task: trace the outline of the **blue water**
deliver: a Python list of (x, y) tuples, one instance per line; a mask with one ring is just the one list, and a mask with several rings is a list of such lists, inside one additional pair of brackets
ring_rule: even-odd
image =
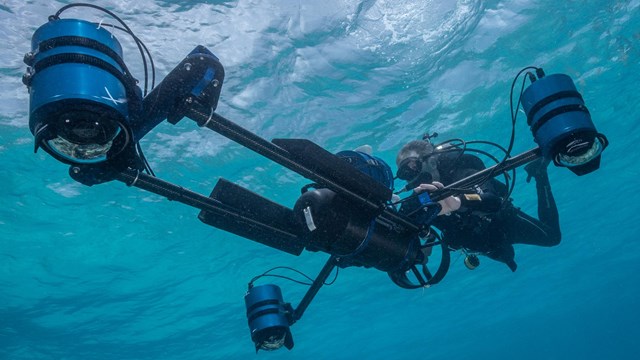
[[(455, 137), (493, 141), (507, 146), (510, 129), (508, 98), (511, 82), (518, 70), (527, 65), (543, 66), (548, 73), (566, 73), (574, 79), (600, 131), (611, 141), (598, 171), (578, 178), (565, 169), (549, 169), (560, 214), (563, 240), (556, 248), (516, 246), (518, 272), (484, 258), (476, 271), (467, 270), (456, 252), (450, 272), (442, 283), (429, 289), (408, 291), (396, 287), (385, 274), (374, 269), (350, 268), (341, 271), (336, 283), (322, 289), (301, 320), (292, 327), (295, 349), (255, 355), (245, 317), (243, 298), (249, 279), (276, 265), (290, 266), (315, 276), (328, 256), (306, 252), (297, 258), (202, 224), (195, 209), (116, 182), (90, 187), (72, 181), (65, 166), (41, 151), (33, 155), (33, 139), (28, 127), (28, 93), (20, 81), (32, 33), (66, 2), (7, 0), (0, 5), (0, 36), (4, 43), (0, 58), (0, 261), (0, 358), (5, 359), (510, 359), (637, 359), (640, 255), (637, 178), (640, 113), (637, 92), (640, 51), (640, 1), (479, 1), (373, 1), (97, 1), (122, 17), (152, 51), (160, 80), (198, 43), (213, 49), (225, 66), (226, 76), (218, 113), (265, 138), (286, 137), (309, 138), (332, 152), (370, 143), (378, 156), (392, 163), (398, 148), (427, 131), (438, 131), (442, 140)], [(186, 119), (174, 126), (164, 122), (141, 142), (157, 176), (208, 195), (220, 176), (291, 207), (307, 180)], [(521, 172), (514, 194), (516, 205), (535, 215), (535, 186), (525, 183)], [(522, 114), (516, 127), (515, 153), (535, 147)], [(120, 33), (128, 65), (138, 78), (143, 70), (133, 44)], [(307, 287), (275, 279), (287, 300), (297, 305)], [(94, 10), (71, 10), (63, 15), (95, 21), (110, 20)]]

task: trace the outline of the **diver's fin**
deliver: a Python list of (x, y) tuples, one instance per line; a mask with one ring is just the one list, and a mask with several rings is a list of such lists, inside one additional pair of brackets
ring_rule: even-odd
[(204, 223), (263, 244), (294, 255), (299, 255), (304, 249), (305, 245), (299, 236), (299, 227), (294, 217), (293, 210), (273, 202), (240, 186), (221, 178), (212, 191), (210, 198), (217, 200), (231, 211), (237, 213), (239, 216), (221, 216), (202, 210), (198, 217)]
[[(366, 199), (382, 203), (389, 201), (392, 195), (392, 190), (388, 188), (364, 173), (356, 169), (347, 162), (324, 149), (318, 145), (306, 139), (272, 139), (273, 143), (287, 151), (295, 161), (328, 180)], [(337, 190), (329, 184), (323, 183), (317, 179), (311, 179), (332, 190)]]

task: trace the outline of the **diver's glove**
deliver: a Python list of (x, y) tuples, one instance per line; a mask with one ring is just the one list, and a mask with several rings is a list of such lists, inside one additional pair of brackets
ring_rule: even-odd
[[(448, 215), (453, 212), (459, 209), (461, 205), (461, 198), (454, 196), (450, 196), (437, 202), (441, 205), (441, 209), (438, 215)], [(431, 192), (444, 188), (444, 184), (435, 181), (431, 184), (421, 184), (413, 190), (417, 195), (426, 191)]]
[(525, 170), (528, 174), (526, 181), (528, 184), (531, 180), (531, 178), (535, 178), (537, 182), (538, 181), (543, 180), (543, 181), (548, 179), (547, 172), (547, 168), (550, 162), (542, 158), (537, 159), (531, 162), (525, 166)]

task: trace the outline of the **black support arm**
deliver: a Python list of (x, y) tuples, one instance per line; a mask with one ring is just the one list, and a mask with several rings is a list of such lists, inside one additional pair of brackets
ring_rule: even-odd
[(301, 318), (304, 312), (320, 289), (324, 285), (326, 280), (330, 274), (337, 264), (338, 259), (334, 256), (331, 256), (325, 264), (322, 269), (305, 295), (298, 306), (293, 313), (292, 324)]
[(460, 191), (455, 189), (469, 188), (483, 183), (491, 178), (499, 175), (504, 172), (509, 171), (539, 158), (542, 156), (540, 147), (535, 148), (530, 150), (505, 160), (505, 161), (485, 169), (467, 177), (444, 187), (443, 189), (433, 192), (430, 197), (432, 201), (439, 201), (449, 196), (458, 194)]

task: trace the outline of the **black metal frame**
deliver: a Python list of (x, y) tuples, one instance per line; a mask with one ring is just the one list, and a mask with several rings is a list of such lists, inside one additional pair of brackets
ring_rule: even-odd
[[(329, 178), (317, 173), (295, 160), (293, 154), (271, 142), (264, 139), (212, 111), (205, 113), (194, 98), (186, 98), (185, 105), (186, 117), (195, 121), (199, 126), (208, 128), (277, 163), (311, 180), (343, 195), (360, 205), (380, 214), (387, 219), (398, 223), (417, 232), (421, 228), (409, 220), (387, 209), (386, 204), (373, 201), (358, 194)], [(223, 203), (212, 198), (189, 190), (183, 187), (143, 173), (139, 170), (128, 169), (118, 172), (115, 179), (131, 186), (136, 187), (201, 210), (247, 223), (265, 231), (275, 232), (285, 239), (297, 241), (297, 235), (248, 217)], [(447, 186), (430, 196), (434, 202), (456, 194), (455, 190), (480, 184), (488, 179), (528, 163), (541, 157), (541, 151), (539, 147), (532, 149)], [(338, 264), (339, 259), (335, 256), (331, 256), (320, 272), (294, 312), (293, 322), (299, 320), (332, 271)], [(432, 282), (421, 278), (413, 265), (412, 270), (416, 275), (421, 286), (428, 286)], [(90, 169), (71, 167), (74, 173)]]

